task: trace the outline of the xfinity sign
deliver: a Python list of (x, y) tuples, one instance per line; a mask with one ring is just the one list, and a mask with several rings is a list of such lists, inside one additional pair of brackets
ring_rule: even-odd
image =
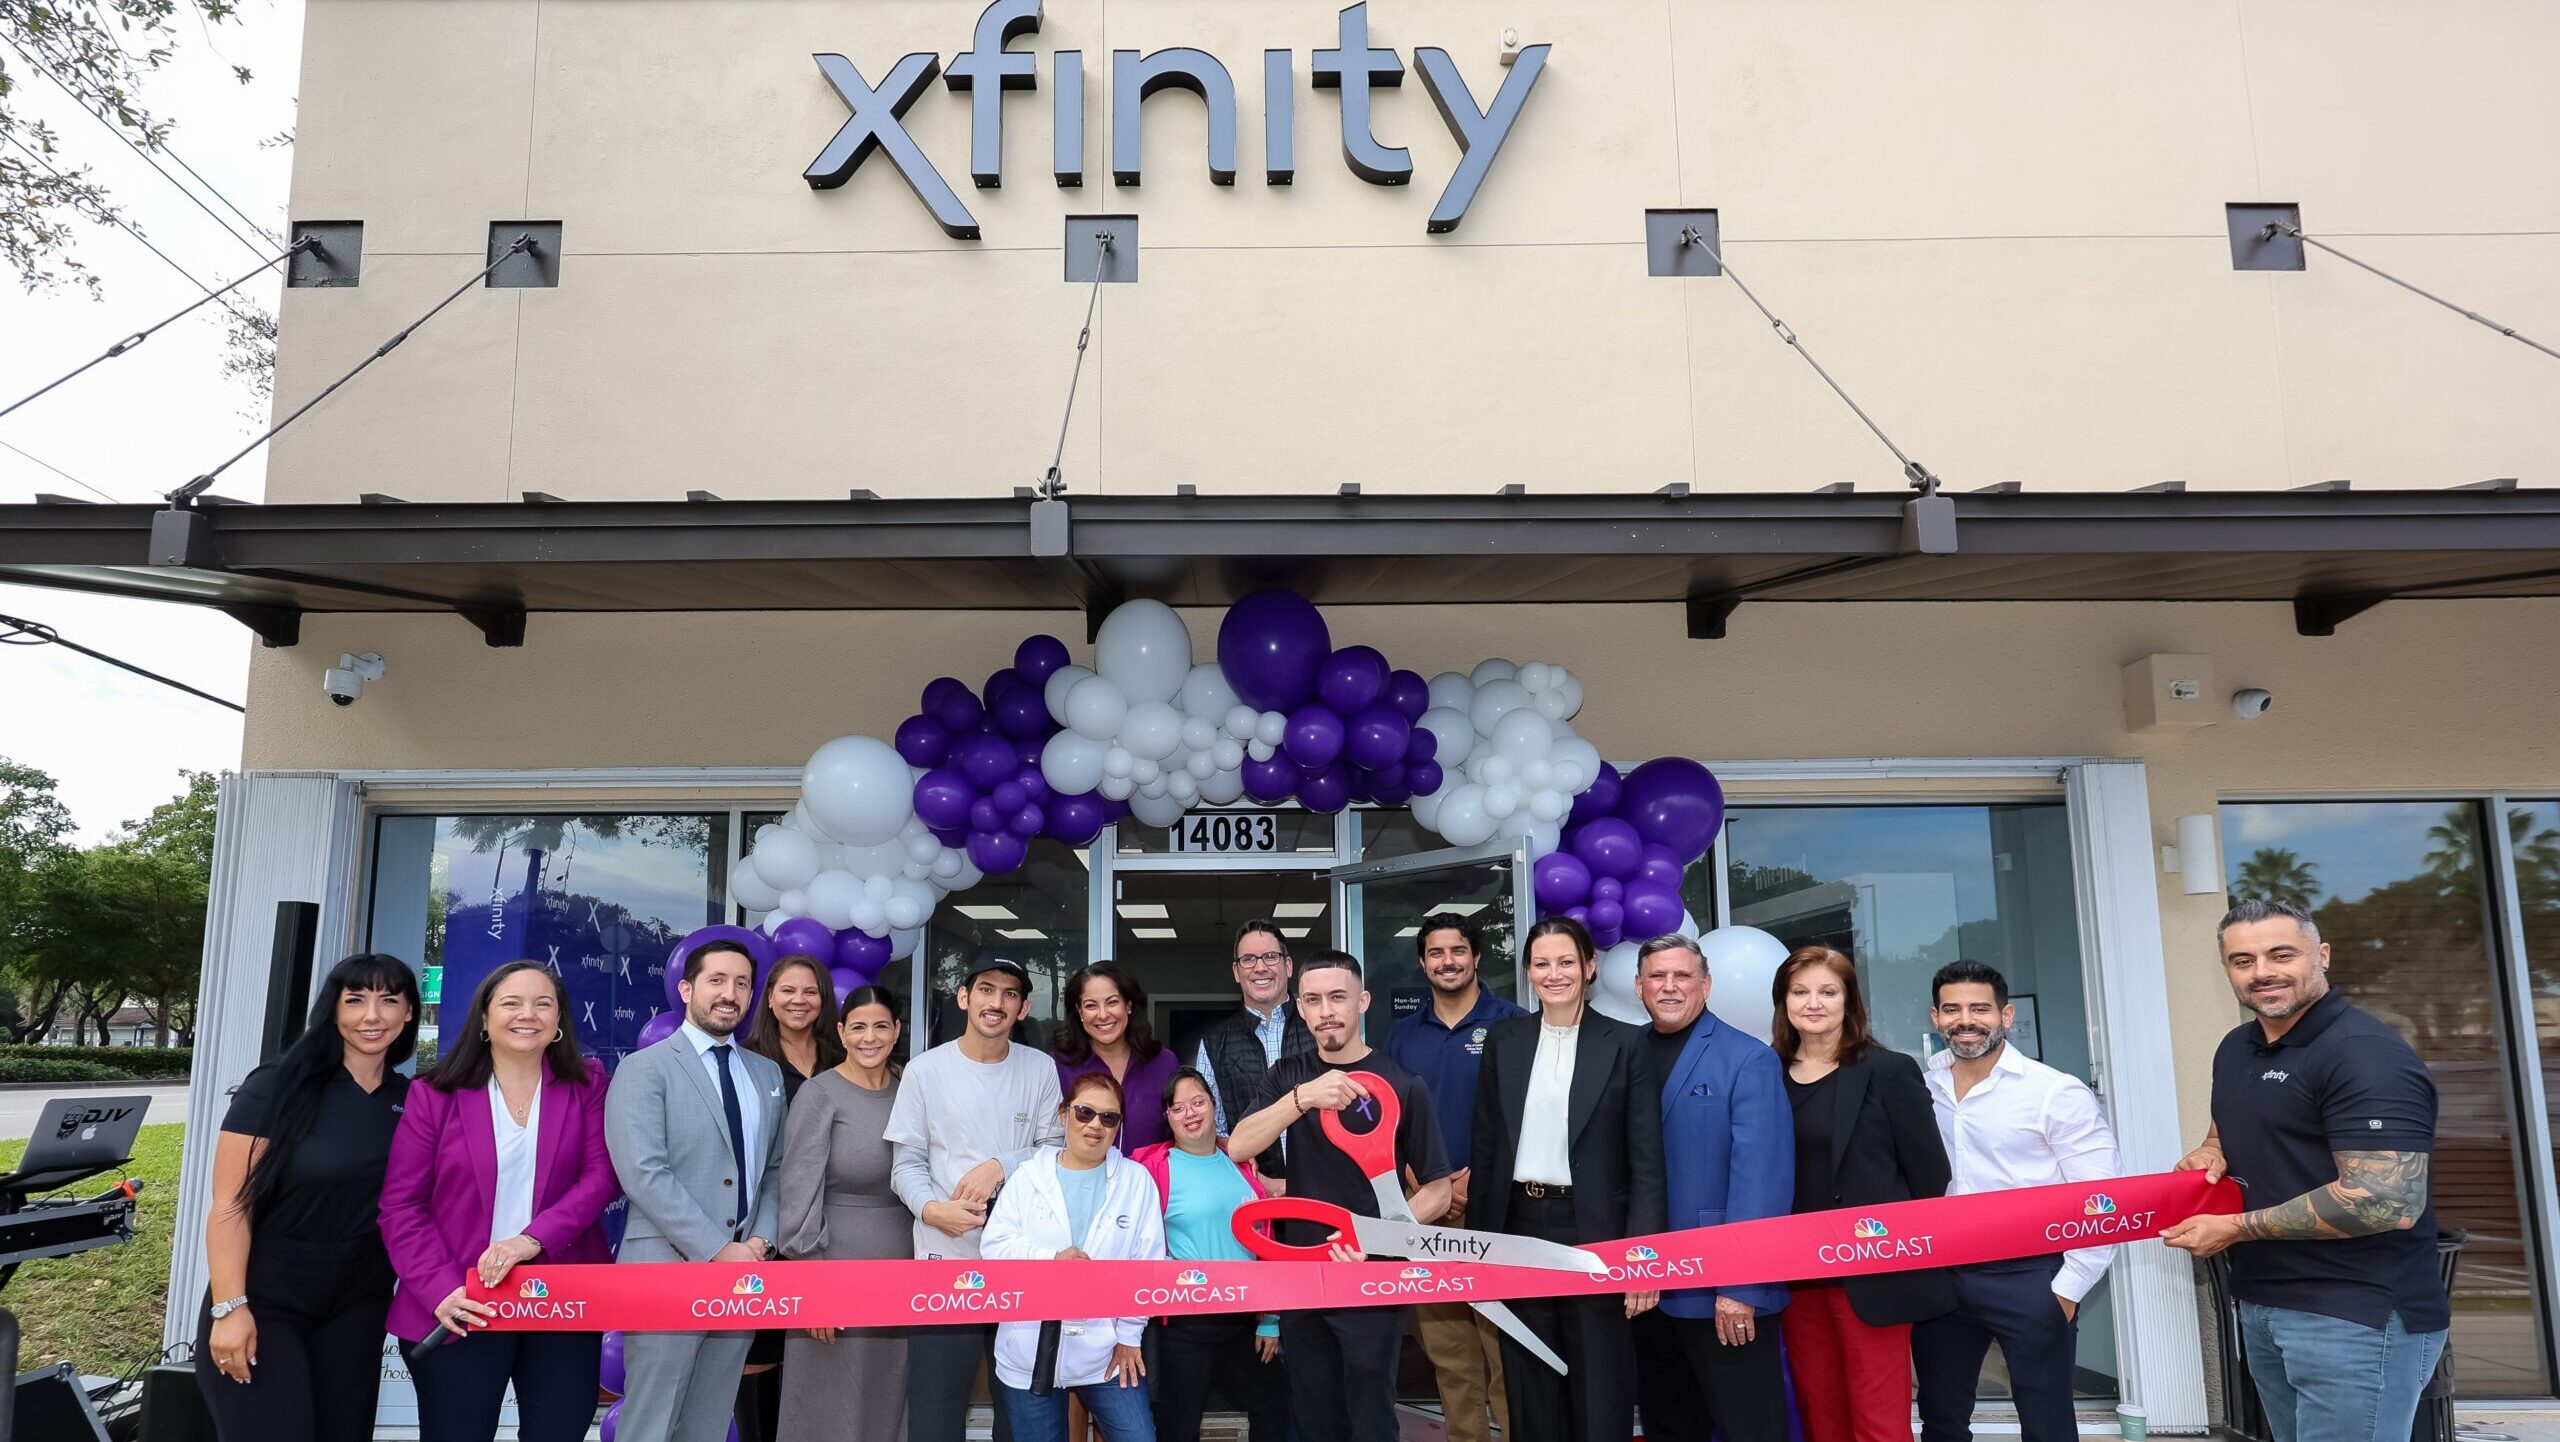
[[(945, 65), (937, 53), (910, 53), (895, 61), (875, 84), (842, 54), (817, 54), (816, 64), (852, 113), (803, 174), (813, 190), (840, 187), (875, 153), (887, 158), (948, 235), (976, 240), (981, 228), (948, 182), (903, 127), (903, 119), (935, 81), (971, 97), (970, 178), (979, 189), (1000, 187), (1005, 93), (1038, 89), (1037, 56), (1008, 47), (1042, 27), (1042, 0), (994, 0), (979, 15), (970, 47)], [(1137, 187), (1145, 173), (1139, 106), (1167, 88), (1199, 96), (1207, 111), (1207, 170), (1212, 184), (1233, 185), (1237, 174), (1237, 103), (1232, 75), (1221, 60), (1198, 49), (1179, 47), (1150, 52), (1118, 49), (1111, 54), (1111, 170), (1115, 185)], [(1490, 171), (1542, 70), (1550, 47), (1542, 44), (1521, 48), (1488, 105), (1480, 105), (1446, 50), (1424, 46), (1413, 51), (1414, 68), (1461, 152), (1426, 225), (1433, 234), (1455, 231)], [(1370, 102), (1374, 89), (1401, 87), (1406, 64), (1396, 51), (1369, 45), (1367, 4), (1342, 9), (1335, 46), (1311, 52), (1313, 86), (1339, 92), (1340, 143), (1347, 168), (1373, 185), (1409, 185), (1414, 167), (1408, 150), (1383, 144), (1372, 130)], [(1054, 181), (1063, 188), (1084, 184), (1083, 56), (1065, 49), (1050, 56)], [(1265, 49), (1264, 181), (1283, 186), (1295, 179), (1293, 51)]]

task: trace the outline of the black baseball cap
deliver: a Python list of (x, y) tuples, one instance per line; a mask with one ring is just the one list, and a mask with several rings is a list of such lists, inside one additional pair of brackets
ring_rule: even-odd
[(973, 958), (963, 979), (963, 988), (974, 984), (977, 978), (990, 972), (1000, 972), (1011, 977), (1021, 984), (1027, 998), (1030, 990), (1030, 978), (1026, 969), (1018, 962), (998, 956), (991, 951), (982, 951)]

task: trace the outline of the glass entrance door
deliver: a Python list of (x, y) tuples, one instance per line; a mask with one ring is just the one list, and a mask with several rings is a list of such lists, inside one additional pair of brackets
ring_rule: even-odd
[(1414, 853), (1385, 860), (1338, 867), (1330, 872), (1336, 945), (1360, 958), (1372, 1000), (1363, 1035), (1375, 1043), (1397, 1019), (1424, 1006), (1429, 989), (1421, 973), (1417, 944), (1423, 919), (1436, 915), (1459, 915), (1475, 928), (1481, 946), (1480, 981), (1498, 995), (1515, 999), (1520, 989), (1517, 938), (1534, 916), (1526, 841), (1511, 840)]

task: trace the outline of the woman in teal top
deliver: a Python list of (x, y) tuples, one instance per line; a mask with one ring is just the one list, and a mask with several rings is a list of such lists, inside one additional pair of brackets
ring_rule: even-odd
[[(1283, 1442), (1288, 1428), (1289, 1392), (1283, 1363), (1278, 1358), (1277, 1317), (1236, 1314), (1166, 1318), (1158, 1330), (1156, 1425), (1161, 1442), (1199, 1442), (1202, 1419), (1213, 1387), (1249, 1418), (1250, 1442)], [(1176, 1261), (1251, 1261), (1251, 1255), (1233, 1236), (1231, 1221), (1235, 1209), (1265, 1192), (1250, 1165), (1231, 1161), (1214, 1129), (1215, 1109), (1205, 1080), (1196, 1069), (1182, 1067), (1164, 1083), (1162, 1105), (1171, 1141), (1140, 1149), (1134, 1157), (1153, 1177), (1164, 1205), (1167, 1255)]]

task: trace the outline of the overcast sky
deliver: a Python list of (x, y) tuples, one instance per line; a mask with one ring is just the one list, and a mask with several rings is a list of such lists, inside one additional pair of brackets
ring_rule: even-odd
[[(224, 376), (225, 316), (211, 304), (132, 351), (0, 421), (0, 502), (26, 502), (38, 491), (138, 503), (159, 496), (237, 449), (266, 424), (265, 407), (242, 382)], [(0, 648), (0, 755), (55, 774), (84, 842), (94, 841), (177, 792), (180, 768), (236, 768), (242, 735), (238, 714), (50, 645)], [(175, 121), (174, 151), (249, 216), (280, 236), (285, 231), (291, 150), (258, 143), (293, 127), (302, 23), (301, 0), (245, 0), (237, 21), (206, 28), (182, 5), (176, 58), (142, 92), (149, 107)], [(122, 230), (81, 225), (76, 253), (105, 283), (101, 301), (71, 287), (29, 296), (0, 278), (0, 407), (202, 294)], [(0, 584), (0, 613), (54, 626), (63, 636), (236, 701), (243, 696), (251, 637), (238, 623), (210, 611)], [(223, 229), (12, 53), (0, 52), (19, 83), (12, 103), (51, 122), (66, 157), (109, 185), (129, 218), (176, 263), (216, 288), (265, 260)], [(226, 472), (217, 490), (248, 500), (263, 497), (264, 454), (256, 454)], [(272, 272), (242, 289), (272, 313), (280, 283)], [(205, 202), (252, 240), (264, 241), (208, 194)], [(231, 76), (235, 62), (254, 72), (246, 87)], [(161, 165), (192, 187), (188, 174), (162, 156)]]

